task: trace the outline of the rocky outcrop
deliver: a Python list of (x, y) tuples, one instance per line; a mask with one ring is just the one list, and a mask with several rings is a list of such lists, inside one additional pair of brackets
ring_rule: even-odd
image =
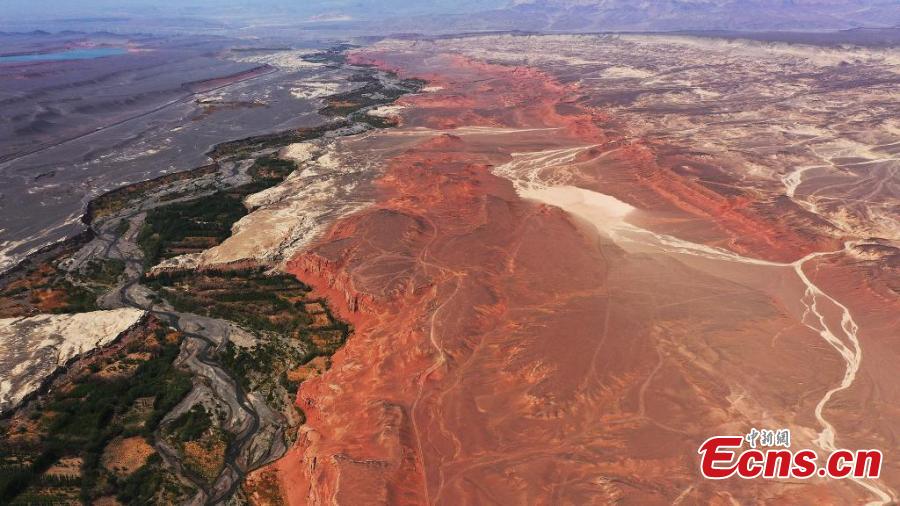
[(233, 225), (231, 236), (220, 244), (188, 260), (202, 267), (252, 261), (261, 264), (279, 264), (309, 244), (336, 217), (351, 214), (370, 203), (370, 193), (366, 188), (377, 174), (374, 160), (365, 158), (346, 146), (344, 139), (292, 144), (282, 151), (281, 157), (297, 162), (298, 168), (286, 180), (278, 185), (247, 197), (245, 203), (251, 212)]
[(32, 317), (0, 319), (0, 373), (0, 413), (11, 410), (29, 395), (38, 390), (44, 381), (74, 358), (110, 343), (141, 320), (146, 313), (141, 310), (130, 308), (74, 314), (41, 315)]

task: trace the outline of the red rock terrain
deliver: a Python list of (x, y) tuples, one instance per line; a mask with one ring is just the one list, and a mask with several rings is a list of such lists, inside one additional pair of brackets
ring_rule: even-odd
[(521, 198), (510, 181), (491, 172), (522, 153), (579, 148), (548, 177), (557, 182), (609, 194), (642, 210), (632, 220), (642, 227), (774, 262), (791, 262), (813, 251), (840, 250), (840, 244), (796, 227), (800, 211), (781, 212), (747, 192), (720, 193), (671, 167), (665, 148), (609, 133), (603, 112), (580, 105), (578, 90), (533, 69), (489, 65), (450, 55), (361, 51), (353, 59), (424, 79), (441, 90), (402, 99), (402, 127), (372, 135), (393, 146), (377, 184), (377, 204), (336, 222), (314, 245), (288, 262), (288, 270), (326, 296), (355, 331), (326, 373), (303, 383), (296, 400), (308, 419), (295, 445), (282, 460), (250, 477), (248, 489), (256, 502), (267, 502), (262, 489), (276, 486), (289, 504), (651, 504), (777, 501), (782, 504), (858, 503), (871, 497), (851, 482), (704, 481), (698, 476), (696, 449), (711, 434), (742, 434), (752, 427), (792, 427), (796, 446), (808, 448), (819, 429), (812, 411), (823, 394), (843, 377), (845, 364), (802, 319), (802, 286), (791, 268), (733, 264), (626, 249), (561, 209)]

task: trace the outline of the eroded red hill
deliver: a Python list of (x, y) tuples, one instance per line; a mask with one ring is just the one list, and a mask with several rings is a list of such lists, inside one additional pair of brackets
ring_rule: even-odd
[(835, 241), (796, 229), (797, 214), (771, 212), (772, 206), (733, 186), (727, 193), (667, 163), (657, 146), (605, 132), (602, 112), (578, 105), (578, 90), (535, 70), (478, 63), (455, 55), (363, 51), (353, 54), (354, 61), (396, 70), (405, 76), (424, 78), (440, 90), (403, 99), (402, 128), (373, 135), (404, 144), (386, 160), (375, 205), (336, 222), (314, 245), (288, 262), (288, 269), (335, 303), (339, 314), (354, 325), (354, 333), (326, 373), (303, 383), (296, 399), (308, 418), (299, 440), (283, 459), (251, 476), (247, 490), (261, 502), (260, 489), (277, 485), (290, 504), (494, 504), (668, 504), (681, 501), (721, 504), (751, 498), (797, 505), (817, 496), (824, 501), (859, 501), (864, 491), (846, 482), (809, 481), (802, 490), (776, 482), (705, 483), (697, 477), (695, 450), (709, 435), (740, 432), (751, 426), (777, 425), (794, 427), (796, 444), (809, 445), (817, 429), (811, 412), (824, 391), (843, 376), (844, 365), (799, 318), (802, 287), (790, 268), (722, 265), (711, 260), (682, 261), (676, 256), (626, 251), (592, 227), (560, 209), (520, 198), (510, 180), (495, 174), (502, 167), (516, 171), (521, 185), (530, 177), (602, 192), (643, 210), (632, 217), (639, 226), (757, 258), (787, 263)]

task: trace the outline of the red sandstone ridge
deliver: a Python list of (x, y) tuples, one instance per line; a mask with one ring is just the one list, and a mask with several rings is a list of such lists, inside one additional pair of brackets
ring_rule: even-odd
[(796, 234), (786, 223), (755, 210), (751, 195), (723, 195), (660, 164), (651, 146), (639, 143), (623, 144), (603, 131), (603, 115), (571, 103), (577, 91), (535, 71), (471, 62), (457, 56), (361, 52), (351, 58), (427, 79), (442, 91), (406, 98), (402, 129), (375, 133), (388, 141), (418, 134), (422, 139), (389, 157), (379, 182), (377, 204), (336, 222), (314, 245), (290, 261), (286, 268), (332, 300), (340, 316), (354, 324), (354, 333), (326, 373), (302, 384), (296, 400), (308, 418), (296, 444), (283, 459), (249, 478), (250, 497), (263, 502), (253, 491), (276, 482), (289, 504), (670, 504), (679, 499), (712, 505), (747, 499), (798, 504), (812, 497), (839, 502), (859, 501), (862, 492), (846, 482), (809, 481), (802, 490), (771, 481), (713, 483), (697, 480), (695, 451), (709, 435), (774, 423), (797, 428), (795, 443), (808, 445), (813, 436), (812, 408), (825, 387), (838, 381), (844, 370), (816, 333), (797, 322), (802, 286), (792, 278), (776, 286), (759, 282), (758, 267), (710, 267), (709, 272), (663, 255), (631, 255), (562, 210), (519, 198), (510, 181), (491, 173), (520, 153), (587, 148), (553, 169), (557, 180), (612, 195), (649, 212), (640, 218), (649, 229), (664, 222), (685, 237), (765, 258), (790, 261), (825, 241)]
[(406, 63), (411, 55), (370, 51), (351, 53), (350, 62), (377, 65), (406, 77), (421, 77), (442, 88), (441, 92), (414, 96), (403, 100), (409, 107), (404, 120), (411, 126), (448, 129), (477, 126), (537, 129), (555, 129), (551, 132), (519, 134), (519, 140), (506, 149), (529, 151), (572, 145), (596, 145), (599, 149), (587, 152), (566, 166), (555, 168), (580, 186), (609, 194), (640, 209), (652, 211), (667, 218), (662, 225), (648, 220), (643, 225), (704, 243), (724, 247), (745, 255), (777, 261), (792, 261), (814, 251), (839, 249), (840, 240), (802, 232), (796, 224), (804, 212), (795, 205), (787, 210), (759, 200), (760, 196), (752, 193), (721, 193), (715, 189), (736, 186), (737, 181), (723, 173), (703, 174), (705, 182), (713, 181), (718, 185), (714, 189), (696, 177), (677, 172), (676, 166), (688, 160), (701, 167), (710, 165), (706, 161), (696, 162), (688, 156), (673, 156), (670, 148), (650, 145), (640, 140), (623, 140), (609, 134), (603, 127), (608, 118), (599, 110), (578, 106), (576, 99), (582, 94), (577, 88), (562, 85), (540, 71), (524, 67), (512, 68), (471, 61), (455, 55)]

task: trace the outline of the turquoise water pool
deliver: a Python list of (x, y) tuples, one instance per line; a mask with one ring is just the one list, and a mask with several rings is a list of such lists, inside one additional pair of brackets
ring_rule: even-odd
[(50, 53), (28, 54), (4, 56), (0, 56), (0, 63), (9, 62), (29, 62), (50, 61), (90, 59), (123, 54), (128, 50), (118, 47), (99, 47), (97, 48), (90, 48), (74, 49)]

